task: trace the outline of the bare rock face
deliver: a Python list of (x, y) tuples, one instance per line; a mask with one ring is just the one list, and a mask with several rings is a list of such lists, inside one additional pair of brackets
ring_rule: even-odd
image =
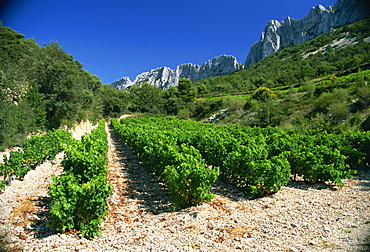
[(120, 90), (124, 90), (128, 87), (133, 85), (133, 84), (129, 77), (123, 77), (110, 84), (113, 86), (117, 89)]
[(329, 31), (333, 28), (354, 22), (370, 14), (370, 10), (368, 0), (338, 0), (337, 3), (326, 8), (321, 5), (314, 7), (309, 11), (308, 15), (301, 19), (295, 19), (288, 17), (283, 21), (271, 20), (265, 27), (264, 31), (261, 36), (260, 41), (253, 44), (245, 62), (245, 67), (258, 62), (259, 61), (269, 55), (280, 50), (285, 47), (292, 44), (295, 45), (305, 42)]
[(151, 85), (154, 85), (162, 89), (166, 89), (167, 88), (171, 85), (176, 85), (178, 78), (173, 70), (168, 67), (161, 67), (151, 70), (150, 72), (146, 72), (139, 74), (136, 78), (134, 82), (134, 84), (143, 83), (145, 82)]
[(210, 60), (201, 65), (202, 66), (190, 63), (187, 63), (177, 66), (175, 70), (173, 70), (168, 67), (162, 67), (154, 69), (149, 72), (145, 72), (138, 75), (132, 83), (128, 77), (124, 77), (111, 84), (118, 89), (123, 90), (132, 85), (135, 84), (146, 82), (151, 85), (154, 85), (162, 89), (167, 89), (170, 85), (177, 86), (180, 78), (186, 78), (194, 81), (213, 76), (218, 75), (222, 75), (242, 69), (243, 65), (237, 62), (236, 58), (234, 56), (226, 55), (221, 55)]
[(201, 66), (189, 63), (180, 65), (175, 70), (178, 74), (180, 78), (188, 78), (194, 81), (213, 76), (220, 75), (224, 75), (241, 69), (242, 65), (238, 62), (234, 56), (226, 55), (222, 55), (212, 59), (205, 63)]

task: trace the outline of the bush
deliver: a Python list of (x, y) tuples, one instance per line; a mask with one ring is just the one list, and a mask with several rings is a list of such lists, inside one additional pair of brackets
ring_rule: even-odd
[(218, 176), (218, 168), (212, 169), (206, 167), (205, 161), (194, 147), (186, 147), (185, 145), (181, 145), (180, 150), (174, 158), (172, 165), (166, 166), (163, 174), (165, 183), (171, 197), (177, 206), (181, 208), (186, 206), (199, 205), (214, 198), (214, 195), (210, 193), (211, 187)]
[(230, 152), (223, 165), (222, 176), (227, 181), (239, 187), (249, 189), (252, 194), (261, 195), (277, 192), (282, 186), (287, 184), (290, 179), (290, 165), (283, 155), (275, 156), (269, 158), (269, 154), (266, 146), (258, 145), (252, 143), (247, 146), (241, 145), (237, 151)]

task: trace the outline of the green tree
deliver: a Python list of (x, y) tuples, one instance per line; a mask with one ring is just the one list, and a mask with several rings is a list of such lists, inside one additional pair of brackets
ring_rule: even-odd
[(133, 110), (140, 112), (147, 112), (157, 114), (163, 112), (163, 97), (162, 99), (163, 92), (161, 89), (153, 85), (146, 83), (134, 85), (129, 90), (130, 95), (133, 102)]
[(332, 104), (328, 106), (328, 113), (332, 115), (336, 120), (340, 121), (346, 119), (348, 115), (348, 107), (347, 102), (342, 101), (340, 102), (332, 103)]
[(276, 94), (270, 89), (265, 87), (259, 87), (251, 96), (252, 99), (255, 99), (264, 102), (269, 100), (274, 99), (276, 98)]
[(118, 90), (116, 89), (111, 85), (107, 84), (108, 85), (103, 85), (100, 89), (101, 96), (103, 108), (103, 115), (106, 117), (118, 117), (120, 116), (127, 111), (129, 104), (128, 96), (129, 94), (125, 91)]
[(71, 124), (75, 121), (86, 119), (91, 119), (96, 118), (101, 111), (99, 107), (99, 89), (102, 84), (100, 80), (96, 76), (89, 74), (86, 70), (82, 69), (82, 65), (78, 61), (74, 60), (72, 55), (66, 54), (59, 44), (55, 42), (51, 43), (40, 48), (32, 55), (25, 56), (22, 62), (23, 66), (28, 68), (26, 73), (28, 77), (38, 88), (38, 92), (44, 95), (44, 99), (46, 103), (46, 116), (48, 128), (56, 128), (66, 124)]
[(307, 84), (303, 86), (303, 89), (307, 92), (307, 96), (310, 98), (313, 98), (315, 93), (316, 88), (315, 84), (311, 83), (309, 84)]
[(315, 107), (317, 111), (325, 112), (330, 104), (334, 103), (336, 100), (334, 94), (329, 92), (324, 92), (326, 93), (322, 93), (318, 99), (317, 99), (315, 103)]
[(164, 110), (165, 108), (167, 114), (172, 115), (176, 115), (178, 114), (180, 110), (185, 108), (185, 103), (179, 98), (179, 94), (178, 89), (176, 86), (170, 86), (168, 89), (164, 90), (163, 94), (164, 104)]
[(74, 60), (72, 55), (68, 55), (57, 42), (53, 42), (41, 47), (32, 39), (27, 39), (22, 35), (8, 27), (3, 27), (0, 21), (0, 106), (1, 110), (0, 121), (0, 146), (19, 144), (25, 135), (38, 129), (45, 129), (57, 128), (63, 125), (68, 125), (83, 119), (95, 120), (102, 113), (99, 89), (102, 84), (98, 77), (87, 72), (78, 61)]
[(356, 97), (358, 98), (358, 102), (357, 103), (364, 108), (370, 105), (370, 86), (363, 86), (365, 87), (360, 87), (356, 89)]
[(178, 97), (183, 101), (186, 103), (193, 102), (197, 94), (197, 91), (191, 80), (183, 78), (179, 80), (178, 91)]

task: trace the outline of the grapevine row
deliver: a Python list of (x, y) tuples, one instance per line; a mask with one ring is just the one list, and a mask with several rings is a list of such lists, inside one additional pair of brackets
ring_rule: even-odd
[(69, 229), (74, 229), (81, 230), (82, 237), (91, 238), (100, 234), (100, 223), (106, 218), (107, 212), (107, 204), (106, 199), (111, 194), (112, 186), (107, 183), (108, 175), (108, 149), (107, 134), (105, 128), (105, 123), (103, 119), (99, 123), (98, 127), (89, 134), (85, 134), (80, 141), (76, 140), (73, 143), (66, 147), (65, 154), (62, 164), (64, 171), (62, 175), (58, 177), (52, 175), (52, 182), (49, 189), (49, 194), (52, 199), (49, 222), (53, 230), (63, 232)]
[(130, 127), (125, 127), (116, 120), (112, 118), (112, 124), (117, 134), (131, 147), (133, 151), (140, 154), (140, 158), (149, 169), (160, 178), (162, 178), (168, 189), (169, 194), (176, 205), (173, 207), (184, 207), (190, 205), (199, 205), (206, 201), (210, 201), (214, 196), (210, 192), (212, 184), (218, 178), (218, 168), (212, 169), (207, 167), (205, 161), (202, 157), (197, 149), (184, 143), (178, 144), (175, 138), (159, 133), (154, 135), (152, 131), (141, 129), (135, 130)]
[[(210, 194), (210, 183), (214, 181), (203, 177), (202, 171), (208, 171), (219, 172), (220, 178), (254, 194), (263, 195), (277, 191), (291, 179), (299, 176), (309, 183), (315, 183), (321, 181), (329, 181), (338, 185), (343, 185), (341, 179), (350, 177), (356, 173), (356, 167), (370, 163), (370, 132), (349, 132), (337, 135), (312, 130), (302, 131), (284, 131), (277, 128), (255, 128), (234, 126), (218, 126), (166, 117), (168, 118), (138, 118), (124, 119), (120, 122), (112, 120), (115, 129), (121, 137), (140, 157), (149, 169), (169, 183), (172, 175), (169, 170), (168, 166), (172, 166), (176, 159), (174, 153), (180, 153), (184, 152), (199, 158), (195, 161), (189, 158), (182, 163), (190, 167), (196, 166), (202, 160), (201, 167), (214, 167), (200, 170), (197, 178), (207, 181), (207, 186), (203, 188), (202, 193)], [(183, 193), (178, 192), (178, 196), (171, 193), (176, 202), (182, 197), (189, 203)], [(184, 171), (178, 181), (189, 181)], [(197, 163), (192, 166), (191, 162)]]
[(18, 179), (23, 179), (27, 172), (34, 168), (45, 160), (47, 159), (52, 160), (55, 158), (56, 154), (63, 150), (65, 145), (69, 144), (71, 138), (71, 134), (66, 131), (62, 130), (56, 130), (44, 134), (33, 136), (24, 142), (19, 150), (10, 152), (9, 159), (5, 154), (3, 158), (4, 163), (0, 163), (0, 171), (3, 175), (3, 180), (0, 184), (0, 189), (6, 188), (5, 187), (7, 179), (9, 179), (14, 176)]

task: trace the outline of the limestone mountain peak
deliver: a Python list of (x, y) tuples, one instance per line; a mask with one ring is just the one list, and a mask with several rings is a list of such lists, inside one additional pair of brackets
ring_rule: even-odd
[(365, 0), (338, 0), (336, 4), (327, 8), (321, 5), (313, 7), (311, 9), (307, 15), (301, 19), (295, 19), (288, 17), (283, 21), (272, 20), (267, 23), (259, 41), (252, 45), (252, 46), (245, 62), (245, 67), (258, 62), (259, 61), (269, 55), (280, 50), (289, 45), (296, 45), (305, 42), (329, 31), (333, 28), (354, 22), (370, 14), (369, 3)]

